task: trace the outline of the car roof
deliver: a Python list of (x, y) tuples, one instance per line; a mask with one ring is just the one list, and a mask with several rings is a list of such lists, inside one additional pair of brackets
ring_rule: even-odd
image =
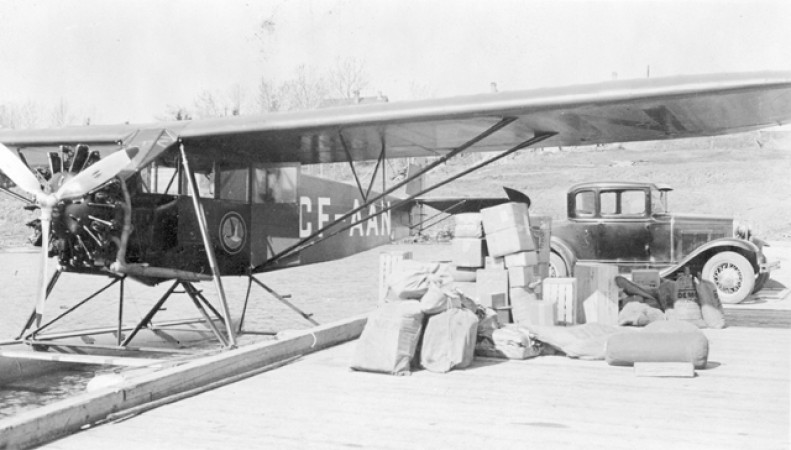
[(599, 181), (597, 182), (588, 182), (576, 184), (569, 188), (569, 192), (584, 189), (619, 189), (640, 188), (649, 187), (660, 190), (669, 191), (673, 189), (669, 185), (657, 183), (621, 181)]

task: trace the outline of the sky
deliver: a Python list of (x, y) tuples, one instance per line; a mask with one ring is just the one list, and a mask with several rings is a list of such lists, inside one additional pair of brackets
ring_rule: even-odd
[(202, 90), (223, 91), (240, 84), (251, 97), (261, 77), (277, 82), (293, 77), (301, 65), (320, 76), (342, 58), (363, 62), (369, 86), (363, 95), (385, 94), (392, 102), (424, 96), (441, 97), (488, 92), (493, 81), (503, 91), (623, 79), (691, 74), (791, 69), (791, 0), (746, 1), (640, 1), (440, 0), (430, 1), (404, 0), (132, 0), (0, 0), (0, 104), (33, 102), (48, 109), (63, 100), (78, 114), (91, 116), (92, 123), (149, 122), (164, 114), (169, 105), (190, 107)]

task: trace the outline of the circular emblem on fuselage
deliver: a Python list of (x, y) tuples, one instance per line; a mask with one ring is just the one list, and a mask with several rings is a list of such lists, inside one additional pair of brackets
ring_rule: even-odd
[(230, 254), (235, 254), (241, 251), (246, 240), (247, 234), (246, 225), (242, 217), (239, 213), (231, 211), (225, 214), (221, 220), (219, 229), (220, 233), (220, 241), (224, 250)]

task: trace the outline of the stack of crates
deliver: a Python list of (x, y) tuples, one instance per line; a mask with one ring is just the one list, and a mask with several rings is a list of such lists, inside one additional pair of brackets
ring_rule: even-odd
[(486, 245), (482, 223), (482, 217), (480, 213), (465, 213), (455, 215), (454, 237), (452, 241), (452, 251), (453, 277), (456, 282), (476, 282), (476, 270), (483, 268), (486, 255)]
[[(536, 227), (531, 227), (527, 204), (510, 202), (481, 210), (488, 252), (491, 257), (502, 257), (505, 268), (502, 272), (507, 283), (508, 303), (513, 321), (519, 324), (553, 325), (555, 321), (555, 311), (554, 304), (540, 300), (540, 290), (542, 274), (538, 249), (544, 249), (546, 265), (548, 271), (550, 219), (541, 217)], [(539, 240), (534, 238), (534, 229), (539, 236)], [(481, 298), (481, 286), (479, 281), (478, 293)], [(481, 270), (477, 277), (481, 280)]]

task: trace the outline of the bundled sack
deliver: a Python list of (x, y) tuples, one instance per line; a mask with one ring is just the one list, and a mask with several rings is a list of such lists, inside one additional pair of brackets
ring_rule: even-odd
[(629, 302), (620, 310), (618, 318), (618, 325), (623, 326), (629, 325), (634, 326), (645, 326), (658, 320), (665, 320), (665, 314), (660, 310), (652, 307), (647, 304), (640, 302)]
[(391, 272), (388, 276), (388, 285), (390, 290), (390, 294), (400, 299), (420, 299), (428, 290), (429, 286), (433, 283), (444, 284), (450, 280), (449, 276), (440, 270), (440, 264), (435, 262), (424, 262), (412, 260), (403, 260), (398, 262)]
[(616, 284), (627, 296), (639, 298), (641, 303), (645, 303), (651, 307), (663, 311), (667, 307), (658, 300), (658, 289), (645, 288), (629, 280), (622, 276), (616, 276), (615, 279)]
[(470, 303), (463, 301), (466, 297), (461, 293), (452, 288), (441, 287), (436, 283), (431, 283), (427, 291), (420, 299), (421, 308), (424, 314), (428, 315), (432, 315), (440, 313), (450, 308), (457, 308), (466, 307), (475, 311), (477, 307), (474, 303)]
[(706, 367), (709, 347), (707, 337), (693, 325), (685, 322), (677, 322), (659, 321), (647, 325), (642, 331), (625, 334), (616, 334), (607, 339), (605, 359), (609, 365), (620, 366), (631, 366), (636, 362), (691, 362), (698, 370)]
[(531, 338), (528, 333), (513, 325), (502, 328), (494, 330), (490, 339), (480, 339), (476, 346), (475, 353), (478, 356), (521, 360), (537, 356), (542, 353), (540, 344)]
[(420, 336), (424, 316), (418, 301), (404, 301), (384, 304), (371, 314), (361, 335), (357, 342), (351, 366), (353, 370), (387, 373), (397, 375), (409, 375), (411, 371), (411, 362), (415, 354)]
[(716, 286), (713, 282), (705, 280), (699, 281), (696, 278), (695, 285), (700, 306), (702, 318), (708, 327), (716, 329), (721, 329), (726, 327), (723, 307), (718, 296)]
[(487, 308), (482, 308), (483, 313), (479, 315), (479, 321), (477, 329), (478, 342), (485, 338), (491, 341), (494, 331), (500, 329), (502, 326), (500, 322), (498, 313), (494, 309), (486, 307)]
[(452, 308), (440, 313), (429, 317), (424, 331), (420, 353), (420, 362), (422, 367), (433, 372), (445, 373), (455, 368), (458, 369), (468, 367), (473, 362), (479, 319), (475, 313), (465, 308)]
[(594, 322), (572, 326), (549, 326), (527, 325), (523, 327), (538, 340), (561, 351), (570, 357), (586, 360), (604, 360), (607, 340), (613, 335), (621, 333), (628, 332), (628, 330), (614, 326)]
[(668, 309), (665, 314), (668, 321), (680, 321), (687, 322), (694, 325), (699, 328), (706, 328), (707, 325), (702, 316), (701, 307), (694, 299), (677, 299), (674, 303), (673, 308)]

